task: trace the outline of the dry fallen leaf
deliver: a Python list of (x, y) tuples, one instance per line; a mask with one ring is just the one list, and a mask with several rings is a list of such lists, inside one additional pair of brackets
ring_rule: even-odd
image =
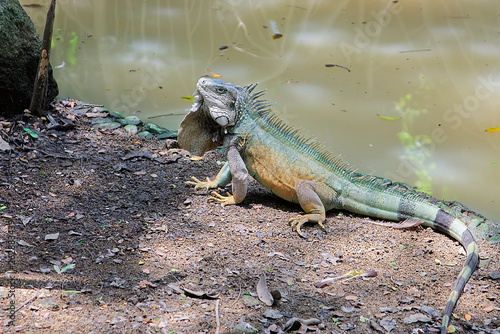
[(260, 277), (260, 278), (256, 288), (258, 297), (262, 302), (268, 306), (272, 306), (274, 302), (274, 299), (267, 287), (266, 278), (264, 274)]
[(489, 306), (485, 306), (487, 307), (483, 308), (484, 311), (489, 313), (490, 312), (496, 309), (497, 309), (497, 308), (491, 305)]
[(151, 282), (146, 280), (141, 280), (143, 281), (138, 282), (138, 284), (140, 288), (144, 288), (148, 286), (155, 287), (156, 287), (156, 285), (152, 283)]

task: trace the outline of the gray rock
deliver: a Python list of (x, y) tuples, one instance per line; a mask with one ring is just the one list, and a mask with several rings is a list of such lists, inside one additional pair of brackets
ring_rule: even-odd
[[(0, 43), (0, 82), (0, 115), (5, 115), (20, 114), (29, 107), (33, 91), (34, 83), (39, 65), (41, 50), (41, 40), (31, 20), (18, 1), (12, 1), (0, 0), (0, 39), (3, 43)], [(52, 68), (49, 66), (49, 74), (47, 92), (47, 97), (45, 103), (45, 108), (49, 108), (49, 105), (58, 94), (57, 84), (52, 74)]]

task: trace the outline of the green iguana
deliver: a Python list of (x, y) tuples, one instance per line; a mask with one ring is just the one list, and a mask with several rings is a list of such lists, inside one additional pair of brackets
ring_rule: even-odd
[(286, 200), (300, 204), (305, 213), (289, 220), (301, 237), (301, 228), (306, 222), (317, 223), (323, 228), (326, 211), (333, 209), (342, 210), (401, 223), (389, 223), (406, 227), (422, 224), (452, 237), (460, 242), (466, 250), (467, 258), (447, 302), (442, 320), (441, 333), (446, 333), (451, 314), (467, 282), (478, 266), (478, 246), (471, 232), (462, 221), (440, 208), (409, 186), (382, 178), (358, 173), (348, 167), (340, 158), (333, 155), (318, 142), (304, 137), (295, 129), (282, 122), (269, 107), (270, 101), (260, 99), (264, 92), (253, 92), (257, 84), (241, 87), (215, 79), (201, 78), (197, 84), (194, 104), (179, 127), (178, 140), (180, 146), (195, 155), (200, 155), (223, 144), (227, 152), (227, 161), (214, 180), (201, 181), (193, 177), (188, 183), (197, 189), (224, 187), (232, 181), (232, 193), (224, 196), (212, 191), (211, 200), (227, 205), (236, 204), (243, 201), (247, 193), (247, 177), (251, 176), (276, 195)]

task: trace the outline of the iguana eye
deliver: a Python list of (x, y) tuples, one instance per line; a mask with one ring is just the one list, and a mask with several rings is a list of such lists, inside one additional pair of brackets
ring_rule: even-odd
[(223, 94), (227, 92), (227, 89), (223, 87), (216, 87), (215, 89), (216, 93), (221, 94)]

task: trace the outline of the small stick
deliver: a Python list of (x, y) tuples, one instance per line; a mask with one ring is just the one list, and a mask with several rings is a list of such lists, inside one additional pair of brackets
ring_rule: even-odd
[(37, 298), (39, 293), (36, 294), (36, 295), (29, 299), (18, 307), (15, 311), (16, 314), (21, 308), (22, 308)]
[(219, 305), (220, 299), (216, 299), (215, 302), (215, 307), (216, 325), (216, 332), (214, 333), (218, 334), (220, 331), (220, 327), (219, 310)]

